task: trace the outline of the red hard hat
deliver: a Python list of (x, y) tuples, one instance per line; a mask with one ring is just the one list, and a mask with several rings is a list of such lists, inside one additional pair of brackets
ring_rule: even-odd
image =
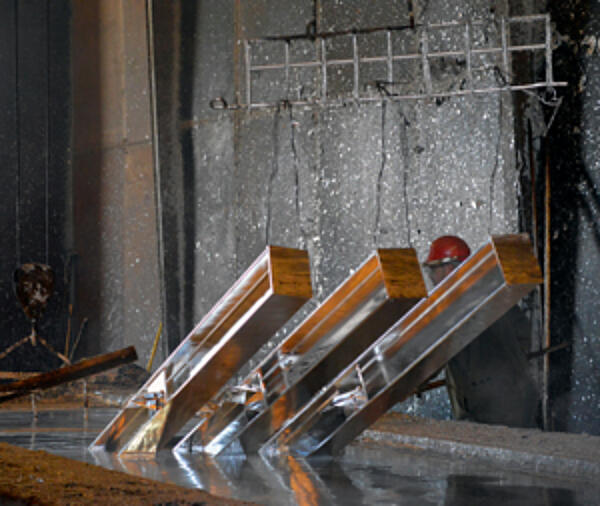
[(448, 235), (439, 237), (432, 242), (426, 264), (429, 265), (441, 264), (446, 262), (455, 261), (461, 262), (467, 258), (470, 254), (470, 249), (466, 242), (457, 236)]

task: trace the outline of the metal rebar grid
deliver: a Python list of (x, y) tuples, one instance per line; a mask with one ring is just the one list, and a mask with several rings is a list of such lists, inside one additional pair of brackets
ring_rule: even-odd
[[(554, 81), (552, 61), (552, 30), (549, 14), (527, 15), (486, 21), (480, 20), (423, 25), (414, 27), (395, 27), (323, 34), (312, 36), (288, 36), (248, 39), (244, 41), (245, 55), (245, 103), (227, 106), (233, 109), (246, 108), (251, 109), (276, 107), (283, 102), (293, 106), (341, 106), (352, 102), (359, 103), (459, 96), (566, 86), (566, 82)], [(543, 53), (545, 65), (545, 80), (519, 84), (512, 77), (510, 55), (516, 52)], [(465, 74), (464, 82), (459, 89), (437, 90), (431, 68), (435, 61), (441, 58), (454, 58), (464, 60)], [(394, 85), (394, 73), (402, 70), (403, 65), (420, 65), (420, 74), (413, 82), (415, 89), (383, 93), (361, 88), (361, 76), (369, 77), (368, 82)], [(292, 70), (309, 69), (315, 73), (312, 77), (315, 87), (306, 97), (291, 97), (290, 83)], [(283, 83), (283, 97), (264, 97), (256, 100), (255, 78), (265, 73)], [(332, 74), (332, 67), (349, 67), (352, 72), (352, 85), (343, 96), (332, 96), (330, 79)], [(460, 48), (431, 49), (431, 39), (439, 30), (462, 30), (462, 37), (458, 34), (456, 38), (463, 41)], [(533, 29), (528, 32), (544, 32), (543, 41), (531, 41), (516, 44), (511, 42), (511, 26), (529, 24)], [(372, 38), (384, 35), (385, 40), (382, 45), (382, 54), (373, 56), (360, 56), (359, 36)], [(266, 44), (282, 44), (282, 61), (270, 62), (256, 62), (255, 54), (264, 48)], [(294, 61), (292, 53), (292, 42), (303, 41), (314, 43), (315, 53), (314, 59)], [(413, 46), (419, 48), (414, 52), (394, 52), (393, 36), (402, 32), (413, 38)], [(327, 46), (336, 41), (342, 42), (349, 39), (351, 57), (330, 57), (331, 49)], [(477, 42), (474, 36), (475, 28), (493, 27), (495, 39), (485, 46)], [(474, 74), (482, 71), (491, 73), (500, 71), (502, 83), (475, 79)], [(384, 64), (381, 76), (365, 71), (364, 65), (375, 63)], [(494, 60), (482, 66), (476, 66), (475, 62), (483, 58)]]

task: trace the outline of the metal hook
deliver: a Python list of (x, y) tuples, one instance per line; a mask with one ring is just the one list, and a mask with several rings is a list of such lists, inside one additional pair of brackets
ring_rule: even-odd
[(209, 101), (209, 104), (212, 110), (223, 110), (228, 109), (228, 105), (226, 100), (222, 97), (217, 97)]

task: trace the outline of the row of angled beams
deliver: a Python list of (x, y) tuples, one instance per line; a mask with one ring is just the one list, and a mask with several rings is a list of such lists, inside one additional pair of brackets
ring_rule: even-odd
[[(290, 453), (305, 456), (338, 454), (356, 437), (395, 404), (403, 400), (444, 366), (447, 362), (542, 281), (541, 273), (527, 236), (523, 235), (496, 236), (470, 257), (456, 270), (434, 289), (430, 295), (399, 321), (384, 335), (369, 347), (340, 374), (311, 399), (310, 403), (281, 429), (262, 449), (265, 454)], [(347, 403), (349, 392), (360, 402)]]
[[(225, 295), (91, 446), (122, 452), (152, 452), (171, 446), (172, 437), (187, 423), (196, 419), (194, 426), (177, 448), (188, 446), (215, 455), (224, 452), (292, 452), (302, 455), (336, 453), (394, 404), (409, 395), (459, 351), (541, 281), (541, 275), (526, 236), (495, 236), (433, 291), (428, 297), (414, 250), (408, 249), (377, 250), (279, 345), (237, 385), (222, 390), (223, 386), (270, 336), (311, 296), (307, 253), (283, 248), (268, 248)], [(291, 259), (283, 271), (276, 257)]]
[(245, 452), (252, 453), (313, 397), (321, 387), (336, 376), (343, 368), (421, 299), (427, 295), (416, 253), (413, 249), (378, 249), (348, 278), (240, 383), (216, 396), (200, 417), (200, 423), (179, 443), (178, 448), (199, 446), (202, 451), (215, 455), (240, 442)]

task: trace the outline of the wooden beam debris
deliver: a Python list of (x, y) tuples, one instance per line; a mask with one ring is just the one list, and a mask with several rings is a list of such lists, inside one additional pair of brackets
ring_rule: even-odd
[(113, 352), (82, 360), (75, 364), (63, 367), (47, 372), (36, 374), (27, 378), (0, 385), (0, 394), (5, 393), (5, 395), (0, 395), (0, 403), (26, 395), (35, 390), (45, 389), (93, 375), (137, 360), (137, 355), (135, 347), (131, 346), (126, 348)]

